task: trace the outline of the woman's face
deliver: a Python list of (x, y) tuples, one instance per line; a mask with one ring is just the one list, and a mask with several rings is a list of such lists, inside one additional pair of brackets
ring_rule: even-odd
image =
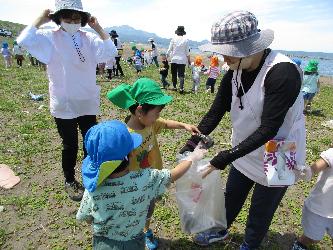
[(250, 57), (252, 56), (242, 58), (227, 56), (223, 55), (224, 60), (230, 68), (232, 70), (237, 70), (237, 68), (245, 70), (250, 68), (253, 62), (253, 57)]
[(70, 16), (69, 17), (65, 16), (67, 17), (60, 17), (60, 21), (62, 21), (69, 24), (79, 24), (81, 23), (81, 19), (82, 19), (80, 14), (75, 12)]

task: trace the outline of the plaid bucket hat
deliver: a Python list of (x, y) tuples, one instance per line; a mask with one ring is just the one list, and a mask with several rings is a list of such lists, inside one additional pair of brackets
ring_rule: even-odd
[(199, 49), (203, 51), (213, 52), (218, 54), (235, 57), (243, 58), (257, 53), (267, 48), (272, 42), (274, 38), (274, 33), (271, 29), (263, 30), (257, 29), (258, 22), (255, 16), (251, 12), (245, 11), (236, 11), (228, 14), (218, 21), (213, 24), (211, 30), (211, 43), (200, 46)]
[(96, 188), (99, 185), (116, 169), (132, 150), (141, 145), (142, 141), (142, 135), (135, 133), (130, 133), (126, 125), (120, 121), (116, 120), (109, 121), (106, 121), (98, 124), (89, 129), (85, 137), (85, 141), (84, 141), (88, 156), (83, 160), (82, 167), (82, 175), (83, 185), (89, 192), (93, 192)]

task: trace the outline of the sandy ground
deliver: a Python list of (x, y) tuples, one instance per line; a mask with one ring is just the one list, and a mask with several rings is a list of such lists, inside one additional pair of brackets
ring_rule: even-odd
[(324, 84), (333, 85), (333, 76), (320, 76), (319, 82), (320, 80), (320, 84)]

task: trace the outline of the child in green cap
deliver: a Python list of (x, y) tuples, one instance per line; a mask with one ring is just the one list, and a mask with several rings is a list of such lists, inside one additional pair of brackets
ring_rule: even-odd
[[(108, 92), (107, 96), (110, 101), (117, 106), (123, 109), (128, 109), (131, 113), (127, 125), (131, 131), (141, 134), (143, 139), (142, 145), (133, 151), (133, 159), (130, 163), (129, 169), (132, 171), (148, 168), (162, 169), (162, 159), (157, 140), (157, 136), (161, 131), (163, 129), (185, 129), (193, 134), (200, 133), (200, 132), (196, 126), (172, 120), (167, 120), (160, 118), (160, 113), (167, 103), (168, 104), (172, 99), (172, 97), (164, 94), (161, 90), (158, 83), (148, 78), (140, 78), (132, 85), (122, 84), (111, 91)], [(149, 229), (150, 219), (153, 213), (155, 203), (153, 200), (150, 205), (145, 228), (146, 238), (146, 245), (148, 249), (157, 249), (157, 241), (155, 240), (151, 229)]]
[(319, 80), (318, 65), (318, 61), (311, 59), (308, 63), (308, 64), (304, 69), (304, 73), (302, 86), (301, 90), (303, 94), (304, 102), (304, 113), (310, 112), (311, 110), (311, 104), (315, 94), (319, 92)]

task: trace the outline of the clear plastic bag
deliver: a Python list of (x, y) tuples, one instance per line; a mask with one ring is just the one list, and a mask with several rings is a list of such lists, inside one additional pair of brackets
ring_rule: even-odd
[[(197, 162), (193, 162), (191, 167), (181, 178), (176, 181), (176, 195), (182, 230), (186, 233), (191, 234), (201, 232), (213, 228), (226, 228), (227, 224), (226, 218), (225, 203), (224, 190), (222, 184), (222, 180), (220, 175), (220, 171), (212, 171), (206, 178), (202, 179), (202, 170), (206, 168), (209, 163), (210, 159), (203, 159)], [(182, 155), (178, 155), (177, 159), (180, 160), (186, 156), (186, 152)]]

